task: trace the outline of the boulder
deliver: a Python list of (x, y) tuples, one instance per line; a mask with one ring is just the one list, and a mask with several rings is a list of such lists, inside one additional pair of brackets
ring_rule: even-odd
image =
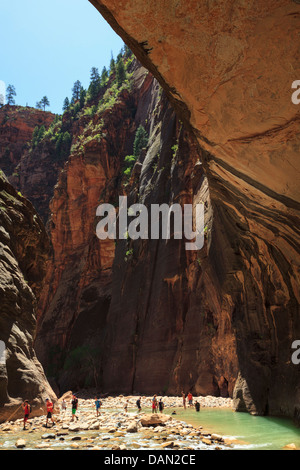
[(25, 448), (26, 446), (26, 441), (24, 439), (20, 439), (16, 442), (15, 446), (18, 448)]
[(138, 430), (138, 426), (136, 422), (134, 422), (130, 424), (126, 430), (129, 433), (136, 433)]
[(153, 414), (151, 415), (145, 415), (142, 417), (140, 422), (143, 427), (147, 427), (154, 426), (152, 427), (161, 426), (165, 426), (167, 422), (171, 420), (171, 418), (170, 416), (164, 415)]

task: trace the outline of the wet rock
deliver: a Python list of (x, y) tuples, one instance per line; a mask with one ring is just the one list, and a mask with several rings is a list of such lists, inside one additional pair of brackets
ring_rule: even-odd
[(212, 443), (210, 439), (206, 438), (203, 438), (201, 439), (202, 443), (203, 443), (210, 446), (211, 444), (212, 446)]
[(223, 437), (217, 434), (211, 434), (211, 440), (220, 442), (224, 442), (224, 441)]
[(100, 424), (98, 423), (92, 423), (94, 424), (90, 424), (89, 429), (90, 430), (99, 430), (100, 426)]
[(153, 414), (151, 415), (144, 415), (141, 419), (141, 424), (143, 427), (158, 426), (163, 426), (171, 419), (170, 416)]
[(19, 439), (16, 443), (15, 445), (17, 449), (18, 448), (21, 449), (26, 447), (26, 441), (23, 439)]
[(289, 444), (282, 448), (285, 450), (298, 450), (297, 446), (293, 443)]
[(47, 439), (56, 439), (56, 435), (51, 433), (47, 433), (42, 435), (42, 439), (46, 440)]
[(174, 441), (170, 441), (166, 442), (162, 444), (161, 445), (161, 446), (163, 449), (168, 448), (173, 448), (174, 446)]
[(126, 430), (129, 433), (134, 433), (138, 432), (138, 427), (137, 423), (134, 423), (130, 424)]
[(77, 424), (71, 424), (69, 427), (69, 431), (74, 432), (79, 432), (81, 429), (81, 425), (76, 423)]

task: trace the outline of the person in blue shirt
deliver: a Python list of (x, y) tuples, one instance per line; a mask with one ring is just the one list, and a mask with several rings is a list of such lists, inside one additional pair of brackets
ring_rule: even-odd
[(95, 398), (95, 399), (96, 415), (99, 416), (100, 412), (101, 405), (102, 405), (101, 401), (97, 398)]

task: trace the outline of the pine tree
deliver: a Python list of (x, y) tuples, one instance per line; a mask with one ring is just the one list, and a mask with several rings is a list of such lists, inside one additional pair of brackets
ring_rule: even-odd
[(98, 84), (100, 80), (100, 77), (98, 69), (96, 67), (92, 67), (90, 77), (91, 83), (96, 84)]
[(124, 64), (122, 59), (121, 59), (117, 62), (116, 71), (117, 86), (120, 87), (126, 78), (126, 73)]
[(108, 81), (109, 76), (108, 72), (105, 66), (104, 66), (102, 70), (101, 77), (101, 84), (102, 86), (106, 85), (107, 79)]
[(46, 130), (44, 125), (42, 125), (39, 130), (38, 134), (38, 138), (37, 139), (39, 143), (43, 138)]
[(15, 105), (15, 101), (14, 96), (16, 96), (16, 91), (14, 86), (10, 84), (9, 84), (6, 91), (6, 100), (8, 105)]
[(72, 90), (72, 99), (73, 103), (74, 103), (79, 100), (80, 96), (80, 92), (82, 87), (81, 83), (78, 79), (74, 84)]
[(99, 72), (97, 68), (93, 67), (91, 70), (90, 80), (91, 80), (89, 88), (89, 94), (91, 99), (95, 99), (97, 96), (100, 90), (100, 77)]
[(82, 87), (81, 86), (79, 101), (80, 105), (80, 109), (82, 109), (83, 108), (85, 104), (86, 94), (87, 94), (86, 90)]
[(148, 144), (148, 135), (146, 131), (142, 125), (140, 125), (136, 133), (133, 148), (133, 153), (136, 158), (138, 158), (143, 148), (146, 148)]
[(37, 125), (34, 129), (32, 137), (32, 146), (34, 147), (36, 146), (38, 141), (39, 128)]
[(42, 106), (44, 111), (45, 111), (46, 106), (50, 106), (50, 103), (47, 97), (48, 96), (44, 96), (41, 100), (40, 102)]
[(116, 69), (116, 65), (113, 55), (111, 56), (110, 67), (110, 74), (115, 73)]
[(64, 101), (62, 109), (63, 109), (63, 111), (69, 110), (68, 109), (70, 105), (70, 102), (68, 97), (66, 97)]

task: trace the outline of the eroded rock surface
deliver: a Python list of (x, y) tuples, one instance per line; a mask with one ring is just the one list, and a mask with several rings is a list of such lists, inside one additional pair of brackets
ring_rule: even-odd
[(36, 299), (40, 292), (45, 271), (45, 264), (49, 247), (48, 238), (41, 222), (30, 203), (18, 193), (8, 182), (2, 172), (0, 178), (0, 339), (5, 345), (5, 360), (1, 361), (0, 370), (0, 421), (9, 418), (13, 413), (15, 418), (22, 415), (23, 411), (15, 412), (26, 398), (31, 401), (33, 415), (40, 414), (40, 407), (47, 397), (55, 398), (44, 374), (43, 368), (37, 359), (33, 347), (33, 343), (36, 326), (35, 310), (37, 303)]
[[(291, 363), (291, 346), (293, 339), (300, 337), (299, 286), (299, 108), (291, 102), (291, 83), (299, 77), (298, 27), (300, 4), (291, 0), (256, 2), (233, 1), (210, 2), (157, 1), (153, 2), (130, 0), (93, 0), (92, 2), (137, 55), (140, 60), (156, 76), (167, 92), (181, 118), (192, 127), (203, 152), (203, 162), (208, 180), (214, 217), (208, 256), (201, 266), (203, 273), (187, 295), (187, 312), (194, 312), (193, 322), (181, 328), (183, 335), (195, 330), (203, 309), (210, 315), (212, 328), (210, 349), (213, 353), (220, 378), (219, 389), (230, 389), (231, 375), (237, 379), (236, 366), (240, 373), (236, 392), (237, 406), (255, 413), (271, 413), (293, 415), (299, 404), (299, 368)], [(179, 370), (190, 370), (196, 363), (202, 371), (208, 363), (201, 353), (201, 335), (195, 335), (194, 353), (184, 368), (181, 358)], [(158, 322), (148, 317), (149, 327), (141, 329), (145, 335), (157, 335)], [(166, 323), (165, 311), (170, 308), (170, 297), (161, 304), (161, 325)], [(167, 356), (161, 347), (151, 366), (155, 378), (159, 358)], [(191, 380), (195, 387), (207, 382), (199, 370)], [(157, 298), (157, 287), (148, 298), (147, 309)], [(175, 311), (185, 305), (181, 295), (176, 303)], [(231, 331), (230, 340), (221, 341), (224, 331)], [(151, 362), (155, 354), (149, 346), (147, 358)], [(174, 276), (179, 274), (173, 250)], [(231, 358), (233, 349), (236, 353), (233, 368)], [(184, 164), (184, 169), (191, 163), (189, 158)], [(185, 350), (192, 344), (188, 341)]]

